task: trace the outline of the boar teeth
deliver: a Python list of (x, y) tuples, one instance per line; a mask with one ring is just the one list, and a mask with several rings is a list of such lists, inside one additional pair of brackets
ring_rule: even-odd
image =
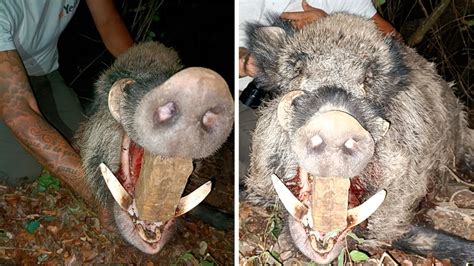
[(195, 207), (206, 198), (206, 196), (210, 193), (212, 185), (212, 181), (208, 181), (197, 189), (186, 196), (181, 198), (178, 205), (176, 210), (175, 217), (177, 217), (186, 213)]
[(313, 249), (322, 254), (330, 252), (333, 248), (335, 243), (335, 239), (333, 237), (327, 238), (319, 239), (319, 237), (314, 234), (310, 233), (309, 238), (310, 244)]
[(308, 208), (295, 197), (291, 192), (275, 174), (272, 174), (271, 178), (274, 187), (283, 204), (289, 213), (298, 221), (302, 221), (303, 217), (307, 214)]
[(115, 176), (110, 170), (103, 162), (99, 165), (103, 177), (112, 195), (118, 204), (123, 210), (128, 211), (129, 208), (133, 201), (131, 197), (123, 187)]
[(355, 226), (359, 224), (365, 220), (371, 215), (378, 209), (385, 199), (386, 195), (386, 190), (381, 190), (374, 195), (362, 204), (352, 209), (348, 210), (348, 227), (350, 228)]
[(154, 232), (147, 230), (140, 224), (137, 225), (137, 230), (140, 237), (145, 241), (149, 243), (154, 243), (158, 242), (161, 238), (161, 232), (159, 228), (157, 226), (154, 231)]

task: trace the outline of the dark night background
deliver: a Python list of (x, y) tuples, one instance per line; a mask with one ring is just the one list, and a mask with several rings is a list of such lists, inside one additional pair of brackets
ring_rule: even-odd
[[(159, 1), (154, 0), (115, 0), (116, 6), (133, 36), (142, 40), (145, 35), (174, 48), (178, 51), (185, 66), (203, 66), (215, 70), (225, 78), (232, 91), (234, 80), (233, 75), (234, 65), (234, 1), (194, 0)], [(468, 112), (472, 112), (473, 104), (473, 64), (472, 47), (474, 22), (473, 18), (474, 10), (473, 2), (469, 0), (429, 0), (411, 1), (389, 0), (373, 0), (375, 5), (382, 16), (393, 24), (407, 42), (426, 58), (437, 65), (438, 73), (448, 81), (454, 81), (456, 85), (454, 92), (468, 108)], [(112, 63), (113, 59), (104, 47), (96, 30), (86, 4), (83, 0), (70, 24), (61, 37), (59, 45), (60, 53), (60, 71), (68, 84), (77, 91), (85, 106), (93, 96), (93, 83), (101, 72)], [(421, 27), (431, 14), (445, 3), (449, 3), (418, 42), (411, 42), (411, 37), (417, 35), (416, 30)], [(147, 33), (139, 32), (139, 25), (134, 24), (138, 18), (145, 17), (151, 13), (153, 20)]]
[[(219, 73), (227, 82), (233, 94), (234, 80), (234, 1), (205, 0), (199, 1), (184, 0), (172, 1), (149, 1), (122, 0), (115, 3), (135, 41), (141, 41), (143, 32), (137, 37), (140, 25), (133, 26), (137, 19), (151, 14), (153, 20), (145, 37), (151, 38), (173, 48), (178, 52), (185, 67), (194, 66), (207, 67)], [(74, 17), (62, 35), (59, 44), (59, 69), (65, 80), (78, 94), (84, 106), (87, 107), (93, 97), (93, 84), (97, 79), (101, 72), (113, 63), (113, 58), (108, 52), (102, 42), (93, 22), (85, 1), (82, 0)], [(136, 40), (139, 36), (141, 40)]]

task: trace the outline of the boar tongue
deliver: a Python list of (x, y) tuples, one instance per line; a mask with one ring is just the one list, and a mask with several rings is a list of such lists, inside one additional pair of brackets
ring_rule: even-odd
[(311, 207), (312, 207), (313, 230), (325, 233), (333, 231), (339, 231), (347, 227), (347, 215), (348, 201), (350, 182), (349, 178), (333, 177), (318, 177), (313, 179), (312, 192), (313, 190)]
[(135, 194), (137, 213), (140, 219), (150, 221), (167, 221), (171, 219), (175, 216), (175, 212), (188, 179), (193, 169), (192, 160), (188, 159), (174, 158), (164, 158), (161, 156), (157, 156), (145, 151), (143, 158), (140, 174), (135, 190)]

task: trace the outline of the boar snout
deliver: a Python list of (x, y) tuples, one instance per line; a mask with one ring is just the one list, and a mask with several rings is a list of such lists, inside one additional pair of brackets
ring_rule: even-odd
[(351, 177), (357, 175), (365, 166), (373, 155), (374, 149), (374, 141), (371, 136), (353, 116), (341, 111), (331, 111), (319, 114), (314, 117), (305, 125), (296, 132), (296, 139), (295, 148), (302, 164), (303, 168), (315, 176), (332, 176)]

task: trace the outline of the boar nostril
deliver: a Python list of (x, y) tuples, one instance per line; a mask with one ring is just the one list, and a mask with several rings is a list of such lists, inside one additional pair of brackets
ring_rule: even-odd
[(155, 112), (153, 116), (153, 121), (155, 125), (158, 125), (170, 120), (172, 118), (176, 115), (178, 111), (177, 108), (176, 104), (173, 102), (169, 102), (159, 107)]
[(204, 114), (202, 118), (202, 122), (203, 128), (207, 131), (211, 129), (216, 123), (218, 119), (218, 114), (217, 114), (211, 110), (209, 110)]
[(312, 153), (316, 153), (318, 154), (324, 151), (326, 147), (326, 144), (324, 139), (319, 135), (317, 134), (310, 138), (308, 143), (309, 149)]
[(218, 118), (219, 118), (219, 114), (224, 110), (220, 107), (214, 107), (210, 109), (202, 116), (202, 121), (201, 121), (203, 128), (207, 131), (211, 129), (216, 123)]
[(345, 148), (350, 149), (350, 150), (353, 149), (356, 143), (356, 141), (354, 139), (350, 138), (344, 143)]
[(322, 138), (318, 135), (313, 136), (310, 140), (311, 146), (313, 148), (315, 148), (321, 145), (323, 142)]

